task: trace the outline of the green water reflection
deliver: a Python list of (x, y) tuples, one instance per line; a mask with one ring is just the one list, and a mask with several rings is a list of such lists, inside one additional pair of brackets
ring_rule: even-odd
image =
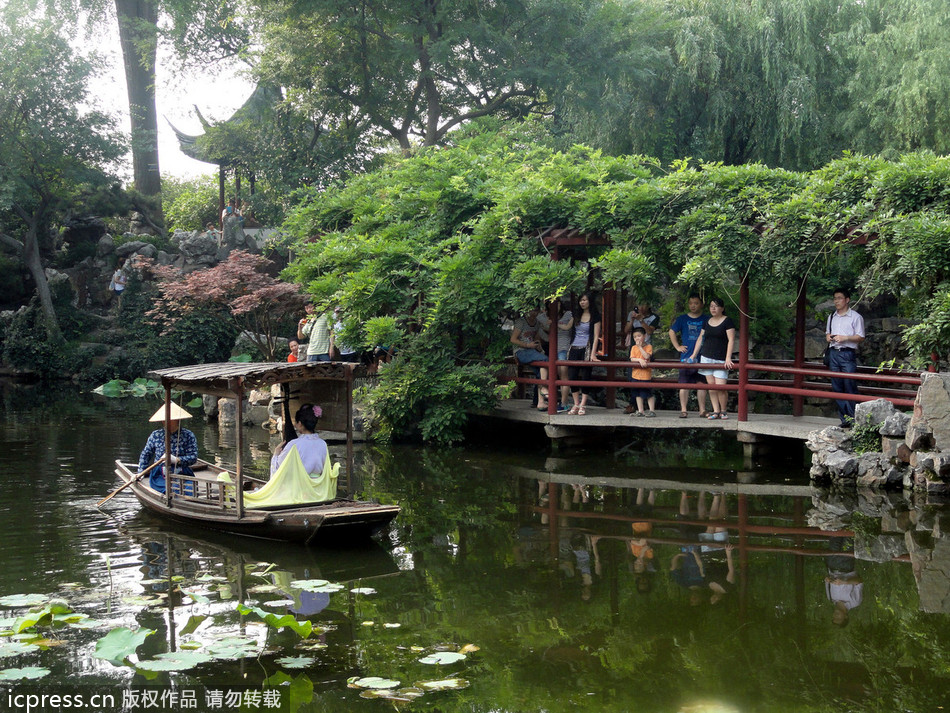
[[(932, 711), (950, 699), (950, 543), (945, 537), (950, 510), (915, 498), (812, 492), (802, 467), (781, 463), (746, 469), (730, 443), (694, 441), (633, 443), (620, 455), (581, 451), (550, 457), (542, 444), (478, 447), (441, 452), (405, 447), (360, 449), (354, 481), (366, 495), (401, 504), (404, 511), (381, 540), (344, 550), (312, 549), (176, 529), (140, 512), (134, 498), (119, 496), (101, 514), (93, 503), (113, 487), (112, 460), (134, 459), (151, 428), (146, 420), (155, 403), (92, 401), (86, 396), (51, 397), (5, 394), (0, 437), (0, 502), (4, 543), (0, 596), (30, 592), (57, 593), (78, 609), (112, 625), (155, 629), (137, 653), (141, 660), (185, 645), (207, 647), (226, 635), (253, 639), (254, 657), (202, 664), (192, 670), (159, 674), (157, 682), (258, 685), (281, 672), (295, 681), (297, 711), (374, 709), (389, 703), (364, 699), (346, 681), (353, 676), (383, 676), (408, 684), (458, 675), (471, 684), (463, 690), (428, 693), (406, 705), (414, 711)], [(44, 687), (68, 680), (124, 686), (147, 682), (141, 675), (91, 657), (95, 641), (107, 631), (62, 629), (52, 633), (64, 645), (0, 660), (0, 667), (45, 666), (52, 671)], [(312, 621), (319, 632), (304, 642), (288, 631), (276, 632), (234, 609), (239, 600)], [(233, 439), (196, 420), (192, 422), (204, 455), (217, 449), (224, 462), (234, 461)], [(427, 652), (458, 649), (468, 643), (479, 647), (460, 663), (435, 668), (418, 662)], [(262, 468), (268, 451), (268, 435), (249, 428), (247, 458)], [(342, 592), (313, 596), (291, 583), (318, 578), (345, 584)], [(847, 602), (847, 625), (836, 625), (831, 596)], [(279, 662), (301, 655), (314, 661), (300, 670)], [(168, 595), (152, 607), (131, 598)], [(206, 599), (196, 601), (178, 590), (182, 587)]]

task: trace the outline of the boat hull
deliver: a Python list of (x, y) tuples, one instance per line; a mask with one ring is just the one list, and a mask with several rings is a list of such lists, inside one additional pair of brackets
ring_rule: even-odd
[[(220, 532), (249, 537), (295, 542), (346, 542), (354, 539), (370, 537), (388, 524), (399, 512), (399, 506), (352, 500), (337, 500), (316, 504), (255, 510), (245, 510), (243, 516), (239, 518), (234, 507), (224, 507), (219, 499), (182, 497), (173, 493), (170, 505), (165, 500), (165, 495), (150, 488), (147, 479), (143, 478), (128, 486), (146, 510), (170, 521)], [(130, 465), (117, 461), (116, 474), (127, 484), (136, 476)]]

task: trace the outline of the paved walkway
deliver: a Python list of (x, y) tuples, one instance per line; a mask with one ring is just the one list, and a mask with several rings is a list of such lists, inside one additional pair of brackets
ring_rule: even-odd
[(664, 430), (689, 429), (708, 429), (786, 438), (804, 441), (812, 431), (818, 430), (838, 424), (838, 419), (814, 416), (795, 417), (784, 415), (750, 414), (746, 422), (738, 422), (735, 413), (729, 413), (729, 420), (710, 420), (700, 418), (697, 412), (689, 412), (688, 419), (681, 419), (679, 411), (657, 411), (657, 418), (641, 418), (624, 414), (622, 409), (608, 409), (601, 407), (588, 407), (585, 416), (561, 414), (550, 416), (531, 407), (528, 399), (510, 399), (502, 402), (497, 410), (480, 415), (490, 418), (543, 425), (549, 437), (554, 438), (575, 434), (579, 431), (591, 428), (626, 429), (642, 428)]

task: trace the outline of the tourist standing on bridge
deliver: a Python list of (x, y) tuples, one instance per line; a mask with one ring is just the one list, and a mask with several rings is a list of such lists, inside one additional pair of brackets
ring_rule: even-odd
[[(678, 316), (673, 322), (669, 331), (669, 338), (674, 349), (680, 353), (680, 361), (686, 363), (695, 363), (691, 355), (708, 318), (703, 311), (703, 301), (698, 294), (694, 293), (689, 295), (687, 302), (687, 312)], [(680, 369), (678, 380), (680, 384), (689, 384), (706, 383), (705, 378), (695, 369)], [(679, 396), (681, 408), (680, 418), (687, 418), (688, 414), (687, 408), (689, 393), (689, 389), (679, 389)], [(705, 410), (706, 396), (705, 390), (697, 390), (697, 401), (701, 419), (709, 415)]]
[[(599, 361), (596, 352), (601, 333), (601, 316), (590, 293), (583, 293), (578, 300), (579, 314), (575, 322), (575, 330), (568, 356), (569, 361)], [(593, 388), (570, 386), (573, 403), (569, 415), (585, 415), (587, 402)], [(587, 381), (591, 379), (593, 366), (569, 366), (569, 379)]]
[[(835, 311), (826, 322), (826, 340), (829, 345), (829, 369), (834, 372), (855, 373), (857, 368), (857, 353), (858, 345), (865, 340), (865, 330), (863, 317), (850, 308), (850, 292), (844, 288), (838, 288), (833, 293)], [(856, 402), (848, 400), (836, 400), (838, 412), (842, 427), (849, 427), (853, 424)], [(851, 379), (831, 378), (833, 392), (852, 394), (858, 394), (857, 382)]]
[[(712, 298), (709, 306), (710, 316), (701, 332), (691, 356), (695, 360), (698, 356), (702, 364), (720, 366), (724, 368), (700, 369), (699, 373), (707, 378), (707, 382), (722, 385), (727, 383), (729, 370), (733, 369), (732, 355), (734, 346), (736, 329), (733, 320), (724, 314), (724, 301), (720, 298)], [(727, 419), (728, 392), (721, 390), (712, 390), (709, 395), (713, 411), (709, 414), (708, 419)]]

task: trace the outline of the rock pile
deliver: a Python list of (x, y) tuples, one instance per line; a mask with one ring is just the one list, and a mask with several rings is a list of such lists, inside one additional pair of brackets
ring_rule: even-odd
[(855, 432), (833, 427), (811, 433), (806, 445), (814, 453), (810, 475), (813, 481), (874, 488), (902, 488), (919, 490), (934, 494), (950, 494), (950, 374), (924, 373), (912, 415), (898, 412), (891, 403), (881, 399), (856, 405), (855, 427), (866, 434), (871, 428), (881, 436), (881, 451), (855, 454)]

